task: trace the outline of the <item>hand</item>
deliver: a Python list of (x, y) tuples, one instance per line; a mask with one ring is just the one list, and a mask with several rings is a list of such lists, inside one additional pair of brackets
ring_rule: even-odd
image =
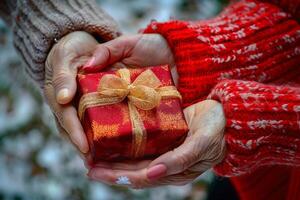
[[(122, 36), (108, 42), (98, 45), (93, 55), (89, 60), (87, 65), (83, 67), (83, 70), (87, 72), (98, 71), (109, 66), (113, 65), (116, 67), (142, 67), (160, 65), (168, 64), (172, 67), (174, 67), (174, 61), (172, 53), (165, 39), (161, 35), (157, 34), (137, 34), (139, 35), (126, 36)], [(176, 72), (174, 71), (175, 80), (177, 77)]]
[(163, 185), (183, 185), (192, 181), (197, 177), (210, 168), (222, 161), (225, 153), (225, 145), (223, 132), (225, 125), (225, 117), (223, 111), (222, 105), (216, 101), (212, 100), (206, 100), (193, 105), (185, 109), (184, 113), (190, 130), (186, 139), (182, 145), (175, 149), (164, 154), (152, 161), (148, 161), (117, 163), (108, 163), (102, 162), (97, 164), (94, 168), (90, 169), (88, 174), (90, 178), (99, 181), (109, 184), (124, 184), (130, 187), (137, 188), (153, 187)]
[(74, 32), (67, 35), (60, 40), (54, 45), (49, 54), (46, 61), (46, 75), (44, 89), (44, 93), (47, 101), (55, 115), (58, 122), (57, 124), (59, 131), (65, 133), (64, 135), (71, 140), (82, 153), (87, 153), (89, 149), (86, 137), (77, 115), (77, 110), (71, 103), (76, 92), (77, 85), (76, 80), (77, 70), (80, 66), (84, 65), (95, 49), (98, 43), (92, 36), (85, 32), (77, 31), (79, 32)]

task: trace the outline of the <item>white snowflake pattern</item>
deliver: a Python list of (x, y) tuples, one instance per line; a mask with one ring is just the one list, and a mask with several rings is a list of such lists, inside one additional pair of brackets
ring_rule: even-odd
[(214, 34), (218, 33), (222, 30), (221, 29), (220, 27), (214, 27), (211, 29), (211, 33)]
[(248, 59), (249, 61), (256, 60), (263, 56), (263, 53), (256, 53), (258, 54), (254, 54), (250, 55)]
[(277, 129), (281, 129), (283, 127), (282, 122), (282, 120), (258, 120), (254, 121), (248, 121), (247, 124), (250, 129), (255, 130), (256, 128), (265, 129), (268, 127), (269, 127)]
[(252, 43), (254, 44), (251, 44), (245, 47), (245, 52), (248, 52), (257, 50), (257, 46), (256, 43)]
[(215, 50), (219, 52), (222, 50), (226, 49), (225, 45), (223, 44), (217, 44), (210, 46)]
[(244, 38), (246, 35), (244, 31), (244, 29), (242, 29), (238, 31), (234, 34), (236, 34), (236, 38), (239, 39)]
[(205, 43), (210, 43), (210, 39), (207, 37), (206, 37), (199, 35), (197, 38), (201, 41)]
[(214, 63), (220, 63), (218, 64), (222, 63), (226, 63), (231, 61), (235, 61), (236, 60), (236, 56), (234, 55), (230, 55), (232, 56), (227, 56), (226, 58), (216, 57), (211, 58)]
[(291, 36), (287, 34), (283, 36), (282, 39), (287, 43), (291, 43), (295, 42), (295, 38), (291, 37)]
[(212, 37), (215, 42), (216, 42), (222, 39), (224, 37), (221, 35), (217, 35)]
[(300, 112), (300, 105), (295, 105), (293, 108), (294, 111), (296, 112)]
[(254, 44), (251, 44), (242, 48), (237, 50), (236, 53), (240, 55), (241, 54), (248, 53), (249, 52), (256, 51), (257, 50), (257, 46), (256, 43), (252, 43)]
[(259, 100), (259, 99), (265, 97), (261, 94), (249, 93), (241, 93), (240, 96), (244, 101), (249, 100), (247, 99), (252, 98), (256, 100), (256, 101)]
[(268, 78), (267, 74), (263, 72), (260, 76), (259, 74), (259, 77), (256, 79), (260, 82), (262, 82), (268, 79)]
[(232, 31), (239, 28), (239, 26), (235, 24), (228, 24), (228, 26), (223, 29), (226, 31)]
[(294, 52), (297, 56), (298, 55), (300, 54), (300, 47), (296, 47), (294, 50)]
[(253, 30), (258, 30), (260, 28), (254, 24), (255, 25), (251, 25), (249, 28)]
[(284, 111), (288, 111), (288, 104), (284, 104), (283, 103), (282, 108)]
[(245, 5), (249, 8), (255, 8), (257, 4), (254, 2), (247, 2)]
[(274, 16), (285, 17), (287, 17), (287, 13), (283, 12), (278, 12), (274, 14)]
[(231, 123), (232, 121), (231, 127), (237, 130), (239, 130), (243, 128), (240, 126), (241, 122), (236, 120), (232, 120)]

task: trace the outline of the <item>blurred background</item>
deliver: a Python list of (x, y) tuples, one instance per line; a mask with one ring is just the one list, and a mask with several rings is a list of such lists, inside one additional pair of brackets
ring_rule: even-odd
[[(171, 186), (144, 190), (132, 190), (120, 187), (110, 187), (103, 184), (89, 181), (85, 175), (86, 171), (81, 160), (72, 146), (61, 138), (56, 131), (53, 118), (49, 109), (45, 104), (39, 92), (27, 78), (23, 70), (21, 61), (14, 49), (12, 43), (12, 33), (0, 18), (0, 138), (0, 200), (36, 200), (61, 200), (70, 199), (105, 200), (134, 199), (167, 200), (204, 200), (214, 175), (210, 172), (205, 173), (193, 183), (182, 187), (175, 187)], [(135, 33), (140, 29), (145, 27), (151, 20), (164, 21), (171, 19), (199, 19), (208, 18), (217, 14), (226, 4), (227, 0), (154, 0), (150, 1), (144, 0), (98, 0), (100, 6), (118, 21), (123, 33)]]

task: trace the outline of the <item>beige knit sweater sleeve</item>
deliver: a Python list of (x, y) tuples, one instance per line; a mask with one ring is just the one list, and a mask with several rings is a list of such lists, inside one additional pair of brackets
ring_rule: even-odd
[(82, 30), (88, 32), (104, 41), (109, 40), (119, 35), (118, 28), (114, 20), (102, 10), (98, 6), (94, 0), (11, 0), (0, 0), (0, 15), (12, 28), (14, 36), (14, 45), (23, 58), (27, 66), (26, 71), (39, 86), (43, 87), (45, 62), (47, 55), (55, 41), (56, 40), (73, 31)]

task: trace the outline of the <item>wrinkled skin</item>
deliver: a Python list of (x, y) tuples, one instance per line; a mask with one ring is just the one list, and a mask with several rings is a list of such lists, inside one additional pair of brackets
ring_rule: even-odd
[(80, 66), (84, 65), (95, 49), (97, 47), (98, 43), (92, 36), (85, 32), (73, 32), (64, 37), (55, 44), (48, 55), (46, 62), (46, 78), (44, 88), (44, 94), (47, 102), (55, 115), (59, 131), (70, 140), (81, 153), (87, 153), (89, 149), (86, 137), (78, 117), (76, 108), (72, 105), (72, 101), (75, 95), (77, 87), (76, 80), (77, 71)]

